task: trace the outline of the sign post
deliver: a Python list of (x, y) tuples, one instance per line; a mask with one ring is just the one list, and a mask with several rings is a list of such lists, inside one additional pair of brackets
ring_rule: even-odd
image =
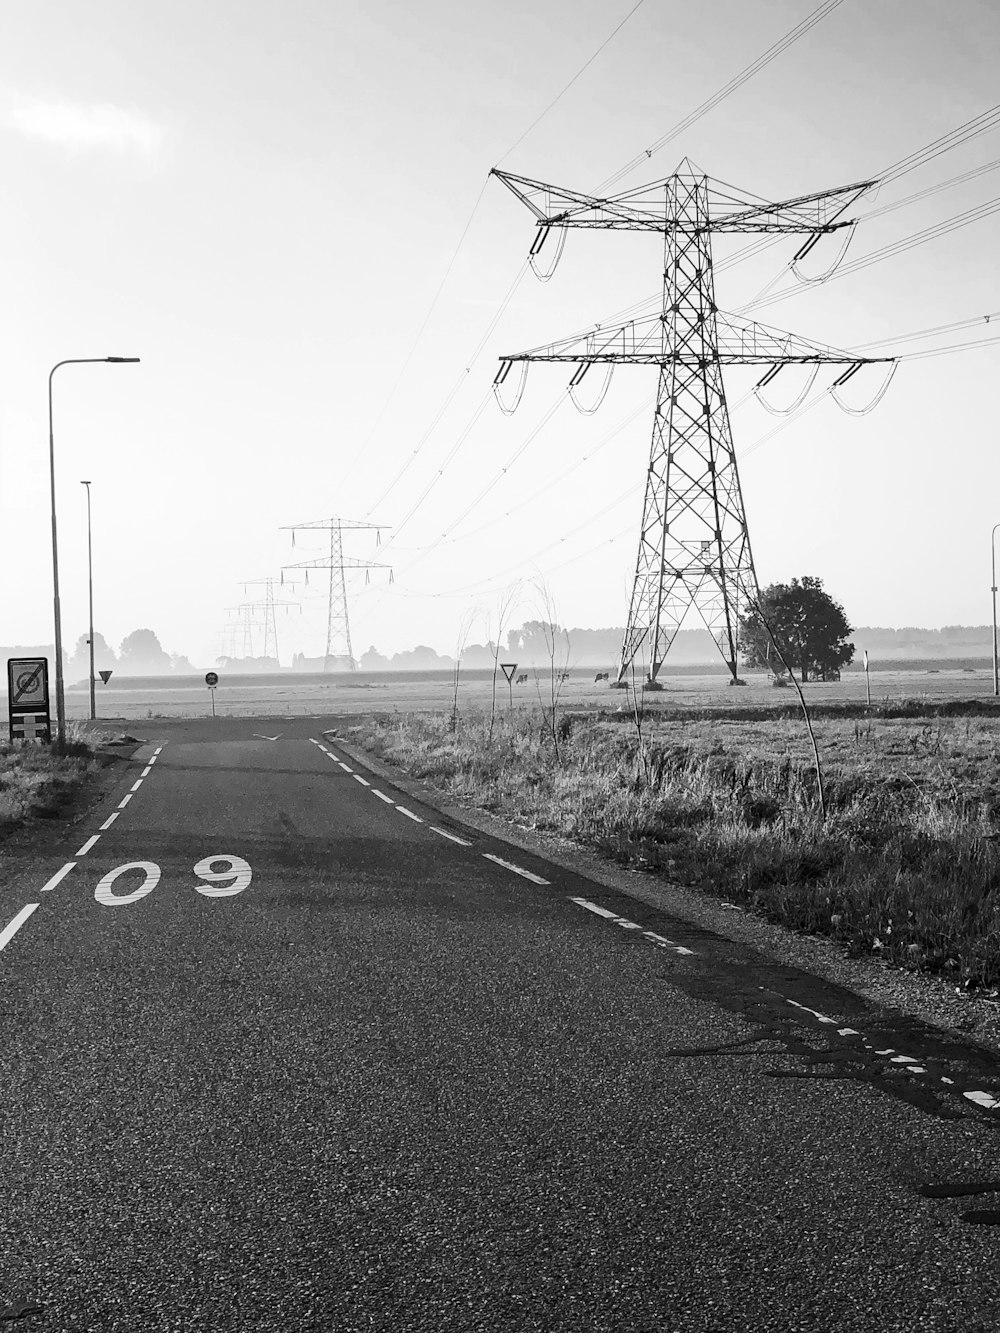
[(864, 660), (864, 667), (866, 679), (866, 691), (867, 705), (870, 710), (871, 704), (870, 684), (869, 671), (869, 660), (867, 650), (864, 650), (863, 658)]
[(514, 674), (517, 669), (517, 663), (501, 663), (500, 665), (508, 683), (509, 699), (509, 706), (512, 710), (512, 682)]
[(216, 718), (215, 699), (215, 691), (219, 678), (217, 673), (213, 671), (209, 671), (205, 677), (205, 681), (210, 691), (212, 706), (212, 713), (213, 719)]
[(11, 740), (28, 740), (51, 744), (51, 723), (49, 701), (48, 663), (46, 658), (34, 659), (8, 658), (8, 709), (9, 735)]

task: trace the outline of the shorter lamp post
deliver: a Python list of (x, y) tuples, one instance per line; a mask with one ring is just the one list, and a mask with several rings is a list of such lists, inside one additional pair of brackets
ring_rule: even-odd
[(87, 503), (88, 583), (89, 621), (89, 668), (90, 714), (91, 721), (96, 720), (95, 664), (92, 556), (91, 520), (91, 481), (85, 480), (80, 483), (86, 487)]

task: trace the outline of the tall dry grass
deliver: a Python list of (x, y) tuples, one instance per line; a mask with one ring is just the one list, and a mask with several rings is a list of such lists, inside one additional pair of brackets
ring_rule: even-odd
[(528, 825), (578, 840), (614, 858), (701, 888), (800, 930), (831, 935), (858, 952), (878, 952), (908, 967), (944, 972), (969, 988), (1000, 984), (1000, 914), (996, 889), (1000, 867), (1000, 769), (997, 764), (999, 728), (992, 718), (832, 719), (816, 728), (826, 779), (827, 818), (819, 818), (815, 767), (795, 720), (669, 720), (639, 738), (627, 719), (561, 718), (558, 748), (539, 716), (516, 711), (496, 720), (490, 742), (487, 719), (466, 716), (454, 731), (449, 717), (416, 714), (366, 722), (355, 734), (376, 753), (452, 795)]
[(100, 766), (95, 752), (101, 739), (96, 733), (88, 733), (78, 724), (70, 723), (67, 729), (67, 743), (61, 755), (53, 747), (21, 742), (0, 741), (0, 839), (32, 817), (56, 817), (75, 796), (85, 782), (97, 772)]

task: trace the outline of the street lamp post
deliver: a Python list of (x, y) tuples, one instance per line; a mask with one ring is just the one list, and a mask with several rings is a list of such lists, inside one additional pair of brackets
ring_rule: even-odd
[(995, 535), (1000, 523), (993, 525), (991, 533), (991, 566), (992, 576), (991, 581), (992, 603), (993, 664), (994, 688), (994, 697), (1000, 696), (1000, 670), (998, 666), (997, 604), (996, 552), (995, 547)]
[(98, 358), (69, 358), (55, 364), (49, 374), (48, 383), (49, 437), (53, 582), (55, 672), (57, 727), (57, 743), (60, 749), (65, 746), (66, 730), (62, 652), (62, 638), (59, 588), (54, 449), (52, 381), (56, 370), (68, 364), (113, 363), (138, 363), (140, 359), (128, 357), (102, 357)]
[(93, 607), (92, 541), (91, 534), (91, 483), (88, 479), (80, 482), (86, 487), (87, 502), (88, 588), (89, 620), (89, 677), (90, 699), (90, 721), (96, 720), (95, 669), (94, 622)]

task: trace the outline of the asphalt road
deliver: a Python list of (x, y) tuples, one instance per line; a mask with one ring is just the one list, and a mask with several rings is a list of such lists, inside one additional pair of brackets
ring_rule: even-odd
[(325, 738), (322, 720), (155, 722), (114, 787), (79, 823), (6, 850), (0, 883), (0, 1316), (54, 1331), (389, 1330), (551, 1330), (644, 1333), (732, 1330), (987, 1330), (1000, 1316), (1000, 1164), (997, 1160), (1000, 1072), (991, 1056), (472, 829), (402, 793)]

